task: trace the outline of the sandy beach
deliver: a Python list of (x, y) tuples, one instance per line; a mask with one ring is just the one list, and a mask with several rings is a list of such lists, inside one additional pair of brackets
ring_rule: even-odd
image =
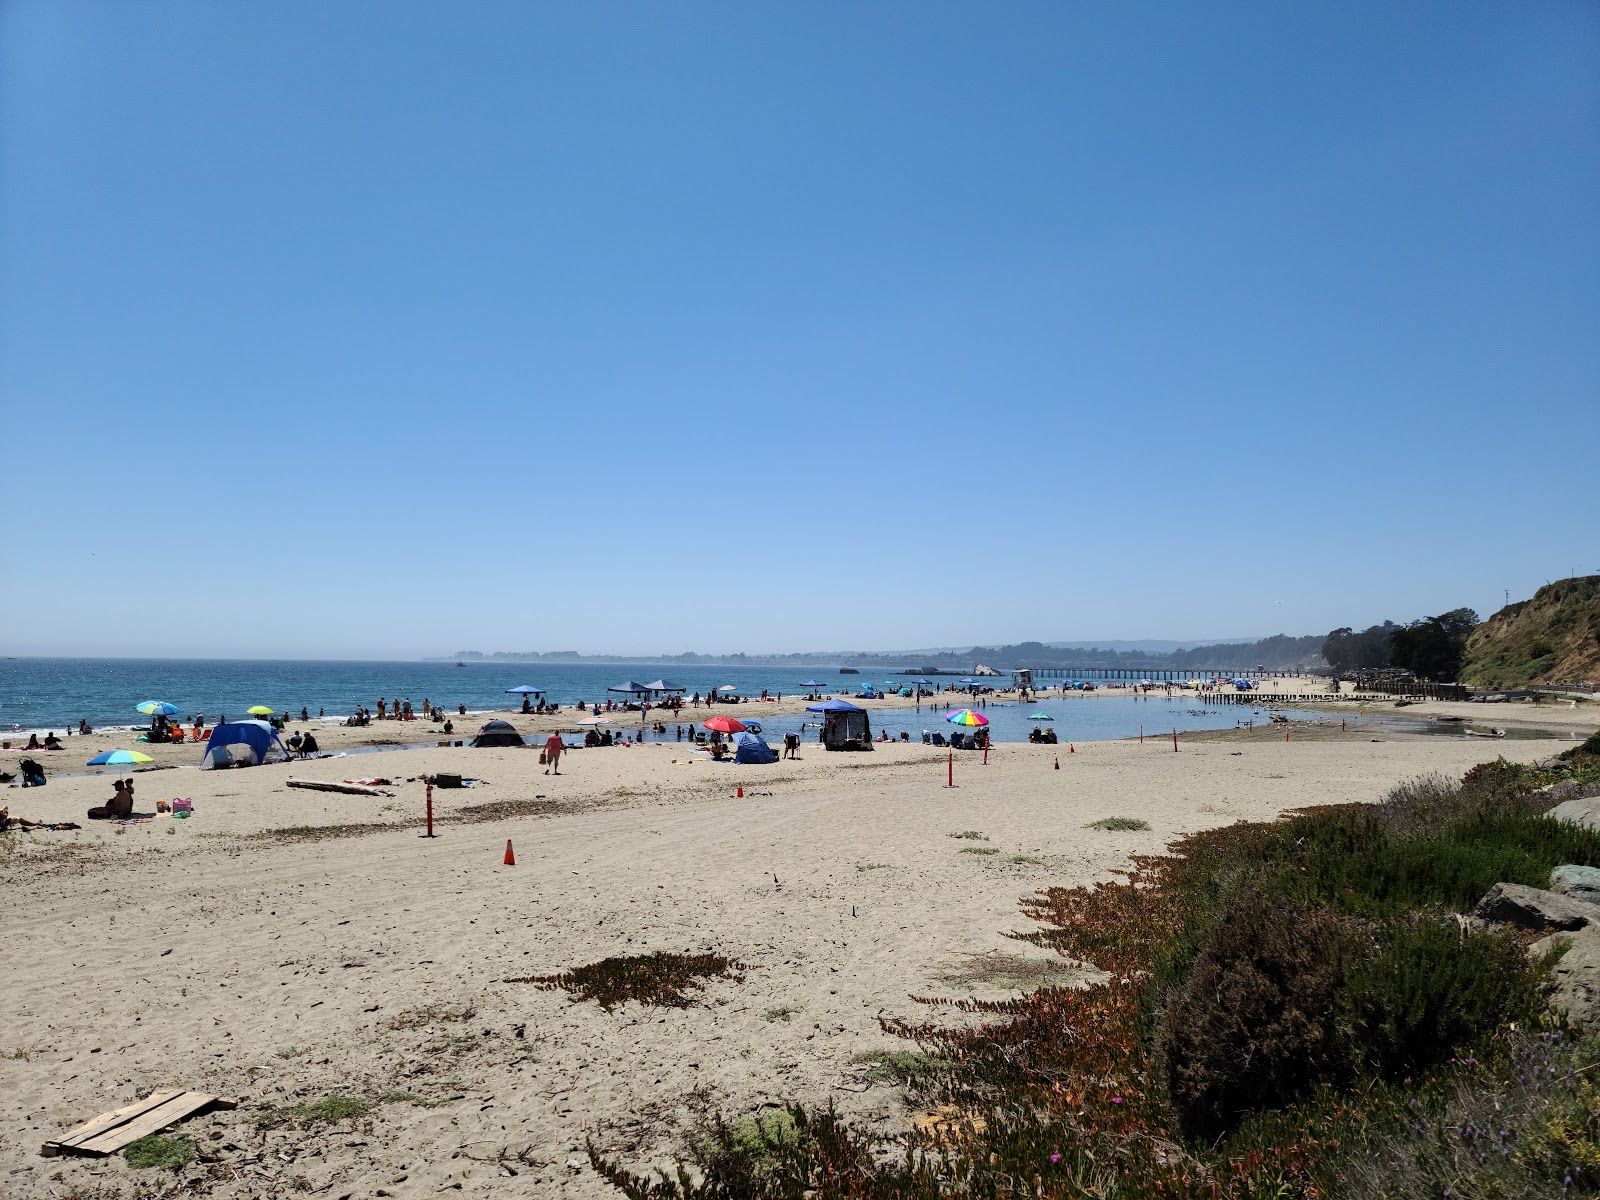
[[(1495, 754), (1528, 761), (1562, 750), (1564, 740), (1465, 741), (1301, 725), (1180, 738), (1079, 744), (1074, 753), (1020, 744), (958, 756), (951, 790), (943, 752), (916, 744), (850, 756), (806, 746), (801, 761), (746, 768), (694, 760), (672, 744), (569, 753), (559, 776), (545, 774), (532, 750), (434, 748), (216, 772), (150, 771), (137, 776), (137, 809), (187, 795), (196, 816), (9, 837), (1, 862), (9, 903), (4, 969), (8, 1028), (0, 1048), (6, 1128), (0, 1168), (7, 1196), (131, 1196), (142, 1178), (120, 1161), (39, 1157), (41, 1142), (160, 1087), (184, 1087), (239, 1099), (240, 1108), (189, 1121), (203, 1158), (182, 1172), (192, 1193), (227, 1197), (476, 1194), (610, 1196), (582, 1153), (587, 1137), (634, 1165), (667, 1164), (710, 1111), (736, 1117), (797, 1100), (891, 1126), (908, 1118), (892, 1085), (876, 1081), (863, 1058), (898, 1046), (878, 1020), (929, 1013), (911, 997), (988, 995), (1072, 973), (1005, 935), (1026, 926), (1017, 898), (1044, 886), (1099, 880), (1180, 833), (1311, 804), (1374, 800), (1398, 780), (1435, 771), (1453, 775)], [(706, 949), (735, 958), (742, 979), (712, 980), (689, 1008), (601, 1007), (516, 980), (633, 952)], [(84, 776), (2, 793), (15, 812), (37, 820), (77, 820), (110, 794), (106, 779)], [(260, 1127), (261, 1112), (332, 1095), (370, 1100), (368, 1115), (305, 1129)], [(381, 799), (290, 790), (289, 775), (330, 780), (377, 773), (398, 781)], [(424, 788), (405, 778), (442, 770), (480, 778), (480, 787), (435, 792), (439, 837), (421, 839)], [(1111, 814), (1147, 819), (1149, 832), (1101, 832), (1084, 826)], [(501, 864), (511, 838), (517, 865)]]

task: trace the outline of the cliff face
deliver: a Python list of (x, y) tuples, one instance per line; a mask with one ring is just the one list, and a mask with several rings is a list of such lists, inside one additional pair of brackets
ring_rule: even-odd
[(1468, 640), (1463, 682), (1479, 687), (1514, 687), (1530, 683), (1560, 683), (1600, 680), (1600, 575), (1559, 580), (1540, 589), (1531, 599), (1508, 605), (1474, 629)]

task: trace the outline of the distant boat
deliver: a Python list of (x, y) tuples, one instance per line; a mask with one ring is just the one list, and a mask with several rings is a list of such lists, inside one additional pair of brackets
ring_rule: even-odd
[(854, 675), (861, 674), (859, 670), (852, 668), (845, 667), (839, 669), (839, 673), (843, 675)]
[(456, 667), (461, 668), (465, 665), (463, 661), (458, 660), (455, 664)]

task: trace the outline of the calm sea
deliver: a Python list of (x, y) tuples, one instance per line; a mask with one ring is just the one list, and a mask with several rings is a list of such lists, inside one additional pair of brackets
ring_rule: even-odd
[[(249, 706), (264, 705), (299, 716), (300, 708), (342, 717), (361, 704), (374, 708), (379, 697), (409, 699), (419, 708), (425, 698), (452, 711), (464, 703), (470, 711), (512, 708), (521, 701), (505, 689), (525, 684), (546, 689), (550, 700), (564, 704), (607, 699), (607, 687), (630, 680), (645, 684), (661, 678), (702, 694), (731, 683), (742, 695), (805, 693), (804, 680), (822, 680), (831, 694), (847, 695), (859, 689), (868, 677), (838, 675), (836, 668), (670, 667), (645, 664), (532, 664), (408, 662), (79, 659), (15, 658), (0, 660), (0, 726), (10, 730), (60, 730), (85, 718), (95, 727), (148, 725), (134, 710), (142, 700), (162, 700), (175, 705), (185, 719), (202, 712), (210, 724), (225, 716), (242, 717)], [(1062, 741), (1111, 739), (1175, 729), (1230, 728), (1251, 716), (1248, 708), (1203, 709), (1190, 695), (1137, 697), (1103, 693), (1092, 698), (1045, 700), (1024, 708), (998, 702), (986, 710), (995, 741), (1023, 741), (1036, 723), (1027, 714), (1048, 711)], [(943, 712), (926, 706), (920, 711), (888, 711), (874, 715), (874, 726), (919, 740), (922, 729), (948, 731)], [(800, 727), (806, 717), (773, 717), (762, 722), (769, 739)], [(740, 708), (739, 718), (759, 718), (758, 709)]]

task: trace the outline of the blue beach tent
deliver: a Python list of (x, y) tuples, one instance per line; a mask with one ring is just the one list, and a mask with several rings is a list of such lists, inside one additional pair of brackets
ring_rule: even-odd
[(777, 753), (756, 734), (746, 731), (734, 734), (736, 748), (734, 761), (739, 764), (768, 764), (778, 761)]
[(201, 763), (203, 769), (285, 761), (289, 756), (276, 731), (266, 721), (248, 720), (219, 725), (212, 730)]

